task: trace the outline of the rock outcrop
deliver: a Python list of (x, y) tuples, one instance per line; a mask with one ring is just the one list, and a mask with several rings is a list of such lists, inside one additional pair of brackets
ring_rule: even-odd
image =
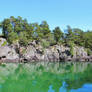
[(0, 61), (3, 62), (12, 62), (10, 61), (14, 62), (18, 62), (19, 60), (19, 56), (16, 52), (15, 49), (8, 45), (9, 44), (5, 42), (8, 42), (4, 39), (0, 38)]
[(47, 48), (43, 48), (40, 44), (36, 44), (36, 42), (35, 41), (30, 43), (27, 47), (19, 47), (19, 46), (15, 44), (11, 45), (7, 45), (9, 44), (5, 42), (7, 41), (3, 38), (0, 38), (0, 61), (3, 62), (19, 62), (19, 61), (23, 62), (27, 62), (42, 61), (56, 62), (69, 61), (92, 61), (92, 56), (88, 56), (86, 50), (85, 52), (85, 48), (76, 46), (73, 49), (73, 57), (70, 52), (70, 48), (62, 45), (57, 45), (51, 46)]

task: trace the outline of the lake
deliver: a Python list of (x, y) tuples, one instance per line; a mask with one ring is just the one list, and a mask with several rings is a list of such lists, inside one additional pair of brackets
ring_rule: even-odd
[(60, 62), (55, 63), (47, 62), (36, 62), (34, 63), (24, 63), (26, 64), (20, 63), (4, 63), (0, 64), (0, 92), (92, 92), (92, 63), (88, 62), (66, 62), (58, 63)]

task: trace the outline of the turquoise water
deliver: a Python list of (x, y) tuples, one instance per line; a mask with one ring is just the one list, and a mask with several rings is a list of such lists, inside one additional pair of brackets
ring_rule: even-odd
[(0, 65), (0, 92), (92, 92), (92, 63), (86, 62), (87, 63), (76, 62), (58, 63), (57, 63), (40, 62), (36, 63), (29, 63), (25, 64), (9, 63), (4, 63)]

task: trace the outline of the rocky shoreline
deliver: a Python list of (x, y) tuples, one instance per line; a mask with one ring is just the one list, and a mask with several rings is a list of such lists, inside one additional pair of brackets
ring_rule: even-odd
[(73, 57), (70, 53), (70, 48), (68, 46), (58, 45), (54, 45), (47, 48), (44, 48), (40, 45), (38, 43), (37, 45), (35, 41), (31, 42), (28, 46), (24, 47), (20, 46), (22, 47), (19, 47), (18, 44), (14, 44), (10, 45), (8, 43), (3, 46), (2, 44), (7, 40), (3, 38), (0, 38), (0, 62), (37, 62), (41, 61), (52, 62), (56, 62), (71, 61), (92, 61), (92, 56), (88, 56), (88, 55), (84, 47), (79, 47), (77, 46), (73, 47)]

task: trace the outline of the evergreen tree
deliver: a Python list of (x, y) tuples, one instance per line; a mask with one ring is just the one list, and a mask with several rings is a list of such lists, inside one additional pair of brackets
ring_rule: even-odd
[[(27, 43), (33, 40), (36, 40), (37, 42), (41, 42), (41, 45), (42, 43), (44, 47), (49, 47), (47, 46), (54, 45), (56, 41), (56, 43), (64, 42), (67, 46), (70, 46), (71, 55), (73, 50), (72, 49), (74, 45), (74, 44), (80, 46), (82, 46), (88, 49), (88, 51), (89, 53), (91, 49), (92, 51), (92, 31), (88, 31), (84, 32), (84, 31), (78, 28), (72, 28), (69, 26), (67, 26), (67, 32), (63, 33), (59, 27), (54, 27), (56, 28), (52, 31), (51, 32), (48, 24), (46, 21), (41, 21), (43, 22), (39, 25), (38, 23), (28, 23), (27, 19), (23, 19), (23, 18), (19, 16), (16, 19), (14, 16), (10, 16), (12, 17), (5, 19), (1, 22), (0, 23), (0, 27), (2, 30), (2, 32), (4, 36), (10, 44), (11, 44), (17, 41), (18, 43), (19, 41), (20, 45), (21, 45), (25, 46), (29, 44)], [(72, 43), (73, 45), (70, 44)]]
[(59, 42), (63, 36), (63, 34), (60, 28), (58, 27), (56, 27), (53, 31), (55, 40), (57, 41), (55, 42)]
[(40, 23), (41, 31), (43, 34), (43, 38), (45, 38), (45, 39), (49, 37), (50, 33), (49, 25), (48, 25), (46, 21), (42, 21), (41, 25)]

